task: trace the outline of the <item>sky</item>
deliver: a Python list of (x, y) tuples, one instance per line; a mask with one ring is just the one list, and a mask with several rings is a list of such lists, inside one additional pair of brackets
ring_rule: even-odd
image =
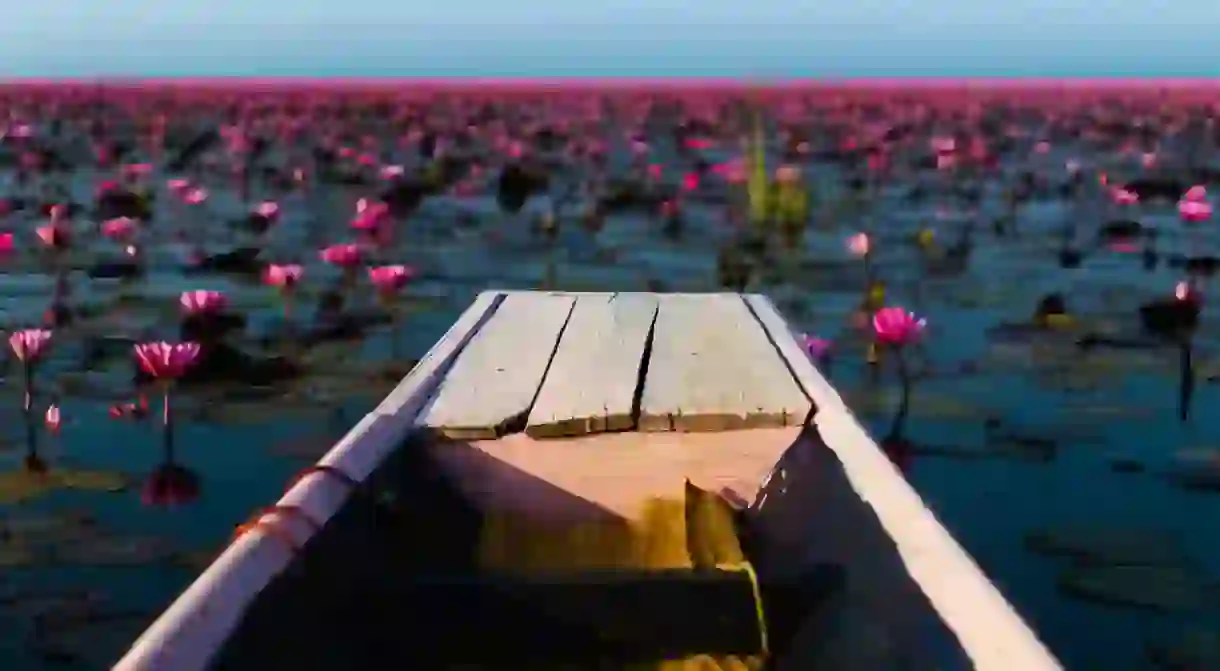
[(1220, 27), (1220, 3), (1213, 0), (1010, 0), (1002, 3), (923, 0), (533, 0), (516, 7), (502, 0), (127, 0), (36, 0), (11, 3), (0, 16), (0, 77), (187, 76), (612, 76), (835, 77), (874, 76), (1220, 76), (1220, 59), (1214, 58)]

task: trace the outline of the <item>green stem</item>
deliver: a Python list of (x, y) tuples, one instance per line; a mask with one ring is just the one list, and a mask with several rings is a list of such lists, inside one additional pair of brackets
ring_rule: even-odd
[(900, 438), (905, 423), (909, 413), (909, 407), (911, 392), (911, 381), (908, 367), (902, 347), (894, 347), (901, 388), (901, 393), (899, 407), (889, 430), (886, 440), (895, 440)]
[(175, 459), (173, 435), (172, 416), (170, 394), (170, 386), (167, 382), (163, 388), (163, 449), (166, 463), (173, 463)]

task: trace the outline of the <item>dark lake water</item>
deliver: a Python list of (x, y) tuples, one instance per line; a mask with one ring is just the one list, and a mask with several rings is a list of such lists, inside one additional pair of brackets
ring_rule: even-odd
[[(1170, 293), (1184, 271), (1167, 262), (1175, 255), (1217, 254), (1214, 223), (1182, 225), (1172, 203), (1142, 205), (1126, 214), (1159, 231), (1157, 266), (1145, 269), (1139, 255), (1101, 247), (1072, 269), (1058, 264), (1059, 230), (1069, 221), (1081, 249), (1116, 212), (1092, 177), (1101, 163), (1136, 174), (1135, 161), (1065, 142), (1046, 154), (1012, 153), (993, 174), (977, 179), (982, 199), (970, 207), (940, 191), (941, 176), (927, 170), (897, 176), (868, 203), (846, 191), (841, 165), (811, 158), (804, 167), (817, 202), (803, 238), (790, 247), (775, 242), (752, 261), (747, 290), (769, 294), (797, 328), (832, 340), (831, 378), (875, 435), (885, 435), (899, 397), (895, 373), (884, 364), (874, 380), (865, 359), (870, 335), (852, 324), (864, 296), (865, 268), (845, 250), (846, 236), (866, 228), (874, 232), (873, 268), (886, 285), (886, 304), (906, 307), (929, 319), (904, 437), (906, 474), (932, 508), (1070, 669), (1149, 669), (1166, 648), (1220, 648), (1219, 471), (1220, 418), (1208, 412), (1220, 399), (1205, 378), (1214, 373), (1215, 325), (1205, 313), (1193, 350), (1198, 383), (1189, 420), (1179, 420), (1177, 348), (1083, 349), (1060, 333), (996, 335), (996, 325), (1027, 322), (1040, 297), (1060, 291), (1085, 331), (1122, 335), (1139, 331), (1137, 306)], [(577, 222), (581, 198), (567, 205), (552, 237), (536, 230), (549, 201), (534, 197), (519, 216), (501, 214), (489, 196), (434, 196), (398, 225), (396, 239), (372, 252), (377, 262), (409, 264), (419, 272), (394, 305), (394, 322), (370, 327), (358, 338), (297, 351), (272, 337), (282, 331), (283, 300), (256, 279), (183, 272), (184, 247), (198, 243), (220, 252), (256, 239), (226, 224), (248, 210), (219, 170), (195, 174), (213, 195), (201, 209), (171, 202), (160, 168), (149, 181), (159, 193), (153, 222), (141, 235), (148, 262), (147, 276), (129, 281), (89, 279), (85, 271), (100, 259), (118, 257), (121, 246), (92, 237), (92, 221), (83, 214), (72, 223), (82, 242), (55, 261), (38, 249), (32, 229), (46, 219), (25, 210), (4, 219), (18, 247), (0, 263), (0, 322), (11, 330), (40, 322), (62, 275), (64, 302), (81, 314), (74, 326), (57, 329), (54, 349), (38, 370), (38, 409), (56, 400), (65, 419), (58, 436), (40, 432), (37, 448), (49, 474), (26, 474), (20, 368), (10, 362), (0, 400), (5, 429), (0, 438), (0, 518), (7, 527), (0, 553), (0, 667), (41, 670), (53, 659), (92, 669), (106, 666), (181, 591), (254, 510), (277, 499), (294, 473), (320, 456), (394, 385), (393, 371), (406, 372), (483, 288), (544, 288), (583, 291), (722, 291), (717, 256), (742, 233), (725, 215), (720, 186), (688, 195), (681, 232), (666, 231), (659, 217), (637, 213), (609, 214), (598, 231)], [(135, 401), (129, 342), (177, 337), (178, 294), (191, 289), (221, 290), (250, 321), (235, 345), (262, 356), (291, 351), (306, 373), (272, 395), (239, 399), (233, 385), (175, 392), (175, 459), (198, 477), (198, 496), (178, 507), (145, 505), (140, 492), (163, 456), (154, 396), (152, 419), (113, 418), (111, 407)], [(315, 253), (323, 245), (356, 239), (347, 227), (357, 199), (376, 193), (371, 187), (323, 184), (307, 193), (277, 193), (256, 181), (250, 202), (276, 197), (284, 214), (263, 240), (265, 259), (305, 265), (294, 318), (309, 320), (318, 292), (339, 277)], [(1039, 190), (1017, 210), (1016, 233), (997, 234), (990, 223), (1007, 212), (1001, 196), (1022, 169), (1053, 185), (1065, 181), (1067, 159), (1082, 160), (1090, 177), (1075, 197)], [(968, 265), (937, 272), (937, 253), (913, 244), (915, 231), (930, 227), (942, 252), (972, 220), (979, 220)], [(76, 200), (87, 201), (101, 175), (91, 167), (46, 180), (66, 185)], [(0, 169), (0, 195), (35, 195), (39, 181), (17, 185), (12, 167)], [(348, 297), (349, 309), (373, 308), (372, 294), (363, 279)], [(926, 184), (930, 196), (911, 198), (914, 185)], [(100, 341), (107, 354), (85, 356)]]

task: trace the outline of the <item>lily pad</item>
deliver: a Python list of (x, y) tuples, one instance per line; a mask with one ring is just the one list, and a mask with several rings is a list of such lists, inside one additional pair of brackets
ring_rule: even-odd
[(1212, 669), (1220, 669), (1220, 631), (1200, 630), (1196, 629), (1188, 631), (1173, 639), (1148, 644), (1147, 659), (1158, 669), (1165, 671), (1188, 671)]
[(12, 542), (0, 543), (0, 569), (8, 569), (29, 567), (38, 564), (42, 558), (40, 554), (24, 543)]
[[(974, 419), (988, 414), (985, 409), (967, 402), (948, 397), (914, 390), (910, 402), (910, 416), (934, 419)], [(847, 405), (855, 412), (866, 415), (891, 414), (898, 408), (901, 397), (901, 391), (893, 388), (876, 390), (853, 390), (845, 394)]]
[(54, 561), (64, 564), (85, 565), (121, 566), (150, 564), (169, 560), (175, 554), (172, 545), (164, 539), (156, 537), (135, 537), (110, 536), (90, 539), (57, 547), (53, 554)]
[(1220, 450), (1213, 448), (1183, 450), (1176, 454), (1173, 464), (1165, 475), (1170, 481), (1179, 486), (1190, 489), (1211, 490), (1220, 491)]
[(86, 533), (90, 533), (96, 530), (96, 521), (91, 515), (82, 512), (48, 513), (35, 512), (21, 513), (14, 511), (0, 519), (0, 533), (7, 543), (41, 544), (55, 542), (64, 538), (74, 538)]
[(41, 659), (44, 663), (77, 665), (89, 668), (104, 668), (133, 641), (156, 615), (141, 611), (107, 610), (99, 606), (92, 606), (74, 611), (53, 612), (36, 618), (34, 632), (28, 641), (29, 651)]
[(1058, 582), (1060, 590), (1068, 595), (1079, 599), (1103, 604), (1161, 611), (1192, 610), (1203, 606), (1212, 587), (1190, 569), (1173, 566), (1105, 566), (1088, 565), (1072, 567), (1060, 575)]
[(107, 599), (98, 592), (80, 588), (58, 588), (50, 589), (19, 586), (0, 590), (0, 614), (11, 617), (28, 618), (36, 618), (57, 613), (75, 613), (86, 612), (105, 603)]
[(1054, 556), (1067, 556), (1092, 564), (1124, 566), (1181, 566), (1189, 563), (1189, 559), (1174, 536), (1168, 532), (1152, 529), (1107, 528), (1081, 523), (1074, 523), (1050, 527), (1029, 533), (1025, 538), (1026, 547), (1036, 553)]
[(24, 502), (56, 491), (65, 490), (108, 492), (119, 492), (125, 490), (129, 484), (127, 476), (116, 472), (60, 469), (44, 473), (37, 473), (21, 470), (0, 473), (0, 504), (12, 504)]
[(130, 479), (123, 473), (112, 471), (82, 470), (59, 470), (52, 473), (52, 477), (56, 478), (62, 488), (83, 491), (91, 491), (113, 493), (124, 491), (130, 486)]

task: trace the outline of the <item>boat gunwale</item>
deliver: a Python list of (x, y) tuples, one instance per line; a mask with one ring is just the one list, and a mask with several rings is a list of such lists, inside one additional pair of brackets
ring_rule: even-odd
[[(974, 667), (986, 671), (1060, 671), (1061, 665), (882, 452), (800, 346), (797, 335), (769, 298), (758, 294), (739, 294), (764, 328), (798, 384), (813, 401), (812, 422), (838, 460), (852, 490), (877, 517), (911, 579), (925, 595), (937, 617), (947, 626)], [(120, 671), (205, 671), (262, 589), (294, 561), (294, 549), (280, 536), (256, 531), (238, 536), (136, 641), (114, 668)], [(406, 378), (332, 448), (317, 464), (337, 469), (360, 484), (404, 441), (455, 360), (508, 294), (527, 293), (579, 296), (590, 292), (532, 292), (491, 290), (482, 292)], [(316, 526), (270, 512), (265, 517), (288, 529), (299, 548), (350, 500), (350, 487), (338, 478), (319, 476), (301, 478), (280, 500), (278, 505), (305, 511)]]
[[(297, 549), (319, 532), (352, 496), (351, 485), (319, 472), (317, 476), (300, 478), (275, 504), (289, 510), (308, 511), (298, 516), (280, 516), (273, 507), (254, 521), (291, 529), (291, 539), (255, 528), (238, 536), (134, 642), (113, 668), (117, 671), (157, 670), (196, 671), (207, 669), (260, 591), (293, 562)], [(345, 434), (316, 464), (339, 471), (359, 485), (401, 444), (461, 351), (500, 306), (506, 292), (490, 290), (481, 293), (411, 371), (384, 400)]]

